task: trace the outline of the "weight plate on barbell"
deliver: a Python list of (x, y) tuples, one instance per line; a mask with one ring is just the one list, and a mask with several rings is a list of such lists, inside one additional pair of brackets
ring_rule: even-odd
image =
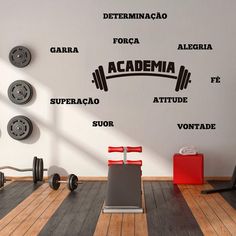
[(78, 177), (76, 175), (72, 174), (70, 174), (68, 178), (68, 185), (67, 186), (70, 191), (74, 191), (78, 186)]
[(10, 51), (9, 55), (9, 59), (12, 64), (17, 67), (22, 68), (26, 66), (30, 63), (31, 59), (31, 55), (30, 51), (26, 47), (20, 46), (16, 46)]
[(44, 175), (43, 168), (44, 168), (43, 163), (43, 159), (41, 158), (39, 159), (38, 160), (38, 181), (43, 181), (43, 173)]
[(36, 178), (38, 182), (39, 180), (39, 166), (40, 160), (38, 157), (36, 164)]
[(100, 89), (97, 79), (97, 77), (94, 71), (92, 74), (93, 75), (93, 79), (92, 82), (95, 83), (97, 89)]
[(185, 83), (187, 79), (188, 71), (186, 68), (184, 71), (182, 80), (180, 86), (180, 90), (183, 90), (184, 88)]
[(18, 80), (11, 83), (11, 84), (8, 89), (8, 96), (10, 100), (14, 103), (19, 105), (21, 104), (25, 104), (30, 101), (33, 95), (33, 89), (30, 83), (27, 82), (22, 80)]
[(103, 86), (104, 91), (108, 91), (107, 82), (106, 81), (106, 77), (102, 66), (99, 66), (98, 68), (101, 80), (101, 82)]
[(185, 67), (183, 66), (181, 66), (179, 72), (178, 77), (177, 75), (177, 80), (175, 90), (177, 93), (180, 89), (180, 86), (182, 82), (185, 69)]
[(36, 183), (37, 183), (37, 177), (36, 173), (37, 169), (37, 162), (38, 158), (35, 156), (33, 160), (33, 165), (32, 169), (33, 175), (33, 182)]
[(4, 173), (2, 172), (0, 172), (0, 188), (4, 187), (5, 179), (4, 181), (5, 177), (4, 179)]
[(56, 173), (54, 174), (50, 177), (48, 181), (49, 185), (52, 189), (56, 190), (60, 187), (60, 183), (57, 181), (60, 181), (60, 175)]
[(184, 89), (186, 89), (189, 83), (191, 83), (191, 82), (190, 78), (191, 74), (192, 73), (188, 72), (186, 80), (184, 85)]
[(24, 116), (15, 116), (8, 122), (7, 129), (8, 133), (12, 138), (17, 140), (21, 140), (25, 139), (30, 136), (33, 130), (33, 125), (30, 119)]

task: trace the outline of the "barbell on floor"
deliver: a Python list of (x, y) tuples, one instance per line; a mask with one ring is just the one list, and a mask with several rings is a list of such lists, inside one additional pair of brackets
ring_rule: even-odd
[[(47, 171), (47, 169), (44, 169), (43, 159), (41, 158), (34, 157), (33, 162), (33, 166), (32, 168), (28, 168), (22, 169), (10, 166), (4, 166), (0, 167), (0, 170), (9, 169), (20, 172), (23, 172), (32, 171), (33, 181), (35, 183), (37, 183), (39, 181), (43, 181), (43, 180), (44, 171)], [(5, 177), (3, 173), (1, 171), (0, 180), (0, 187), (3, 187), (5, 182), (7, 181), (11, 181), (11, 178)]]
[(61, 180), (61, 178), (59, 174), (57, 173), (55, 173), (51, 176), (50, 177), (48, 181), (50, 187), (55, 190), (59, 189), (59, 188), (61, 184), (62, 183), (66, 183), (68, 188), (70, 191), (74, 191), (78, 186), (79, 183), (80, 185), (80, 183), (77, 176), (73, 174), (71, 174), (69, 175), (67, 180)]
[(16, 180), (16, 178), (6, 177), (5, 176), (3, 172), (0, 172), (0, 188), (4, 187), (4, 186), (7, 181), (11, 181)]
[(5, 177), (3, 172), (0, 172), (0, 188), (4, 187), (4, 185), (6, 182), (7, 181), (11, 181), (11, 179), (9, 179), (5, 178)]
[(176, 83), (175, 91), (177, 92), (180, 90), (187, 89), (188, 84), (191, 83), (190, 77), (191, 73), (183, 66), (181, 66), (179, 71), (178, 76), (164, 74), (156, 73), (158, 74), (152, 73), (131, 73), (121, 74), (106, 76), (104, 72), (104, 70), (102, 66), (99, 66), (92, 74), (93, 76), (93, 78), (92, 82), (95, 83), (97, 89), (108, 91), (107, 81), (105, 80), (110, 79), (117, 77), (130, 76), (155, 76), (168, 78), (177, 80)]

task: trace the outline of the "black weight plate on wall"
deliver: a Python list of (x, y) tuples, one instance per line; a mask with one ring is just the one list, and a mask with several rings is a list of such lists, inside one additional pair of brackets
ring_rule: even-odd
[(2, 172), (0, 172), (0, 188), (2, 188), (3, 187), (5, 182), (4, 179), (4, 173)]
[(28, 138), (31, 134), (33, 130), (33, 125), (30, 119), (24, 116), (15, 116), (8, 122), (7, 129), (9, 135), (14, 139), (18, 140), (22, 140)]
[(33, 182), (36, 183), (37, 183), (36, 169), (37, 163), (38, 158), (36, 157), (34, 157), (33, 161), (33, 165), (32, 169), (33, 171), (32, 170), (33, 174)]
[(22, 80), (19, 80), (12, 82), (8, 89), (8, 96), (10, 100), (14, 103), (19, 105), (28, 103), (31, 99), (33, 95), (33, 89), (30, 83), (27, 82)]
[(20, 46), (16, 46), (10, 51), (9, 55), (9, 59), (12, 64), (17, 67), (22, 68), (26, 66), (30, 63), (31, 59), (31, 55), (30, 51), (26, 47)]
[(57, 181), (60, 181), (60, 175), (56, 173), (54, 174), (49, 178), (48, 183), (49, 181), (49, 185), (52, 189), (56, 190), (60, 187), (60, 183)]
[(70, 191), (74, 191), (78, 186), (78, 177), (76, 175), (72, 174), (70, 174), (68, 178), (68, 188)]

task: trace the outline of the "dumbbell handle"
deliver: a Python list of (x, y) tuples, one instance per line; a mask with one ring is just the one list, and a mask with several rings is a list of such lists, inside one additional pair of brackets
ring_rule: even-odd
[[(33, 171), (33, 169), (31, 168), (21, 169), (10, 166), (2, 166), (1, 168), (0, 166), (0, 170), (6, 169), (10, 169), (20, 172)], [(49, 169), (44, 169), (42, 170), (46, 171)]]
[(60, 183), (68, 183), (68, 181), (66, 180), (60, 180), (56, 182)]
[[(56, 181), (59, 183), (68, 183), (68, 180), (58, 180), (60, 181)], [(78, 181), (78, 182), (76, 183), (81, 184), (83, 183)]]

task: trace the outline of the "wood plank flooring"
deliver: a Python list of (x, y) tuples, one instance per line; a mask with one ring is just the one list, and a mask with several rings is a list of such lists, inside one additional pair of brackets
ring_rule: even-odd
[[(236, 195), (236, 190), (232, 191), (229, 191), (221, 193), (221, 194), (227, 202), (231, 205), (236, 209), (236, 200), (235, 193)], [(214, 187), (221, 187), (228, 186), (226, 185), (230, 182), (224, 181), (209, 181), (210, 184)]]
[(2, 218), (19, 204), (28, 196), (36, 190), (41, 184), (38, 184), (36, 185), (31, 182), (13, 182), (11, 183), (9, 182), (4, 186), (5, 187), (0, 189), (0, 219)]
[(188, 206), (185, 201), (178, 187), (170, 182), (144, 182), (144, 188), (146, 204), (149, 235), (151, 236), (158, 235), (184, 235), (203, 235), (199, 226)]
[[(102, 236), (128, 236), (183, 235), (200, 235), (236, 235), (236, 210), (235, 206), (236, 192), (220, 194), (203, 195), (199, 192), (203, 189), (213, 188), (211, 184), (200, 185), (173, 185), (172, 182), (164, 181), (144, 181), (142, 198), (143, 206), (145, 210), (143, 214), (105, 214), (101, 212), (105, 197), (106, 189), (106, 181), (85, 181), (72, 194), (63, 183), (58, 191), (51, 190), (46, 182), (40, 186), (35, 186), (28, 182), (13, 182), (0, 191), (0, 235), (26, 235), (30, 236), (39, 235), (55, 235), (59, 236), (63, 235)], [(218, 182), (211, 183), (217, 186)]]
[[(30, 231), (30, 235), (38, 235), (41, 226), (45, 225), (54, 212), (58, 207), (54, 202), (54, 207), (49, 213), (47, 218), (46, 218), (48, 211), (48, 206), (57, 199), (61, 197), (61, 194), (64, 190), (63, 186), (59, 191), (54, 191), (49, 188), (48, 184), (44, 184), (38, 188), (31, 195), (26, 198), (18, 205), (3, 218), (0, 221), (0, 235), (27, 235), (28, 231)], [(44, 223), (40, 225), (39, 223), (42, 218), (44, 219)], [(35, 226), (38, 230), (33, 234)], [(69, 191), (65, 189), (66, 193), (65, 198)], [(60, 201), (57, 203), (60, 205)], [(65, 199), (60, 199), (63, 200)]]
[(181, 185), (180, 188), (183, 195), (190, 209), (192, 210), (193, 214), (197, 221), (204, 235), (236, 235), (236, 217), (235, 219), (236, 210), (218, 193), (208, 195), (204, 195), (199, 192), (204, 189), (209, 189), (213, 187), (209, 184), (203, 185)]
[(99, 217), (95, 231), (94, 236), (119, 236), (147, 236), (148, 234), (147, 224), (146, 211), (144, 194), (144, 190), (142, 196), (142, 205), (144, 209), (144, 213), (142, 214), (117, 214), (119, 213), (113, 214), (105, 214), (101, 212)]
[(106, 183), (104, 182), (86, 182), (81, 185), (79, 185), (79, 189), (69, 195), (58, 209), (54, 215), (40, 233), (40, 235), (71, 235), (69, 236), (78, 235), (84, 236), (89, 235), (93, 235), (96, 225), (104, 200)]

